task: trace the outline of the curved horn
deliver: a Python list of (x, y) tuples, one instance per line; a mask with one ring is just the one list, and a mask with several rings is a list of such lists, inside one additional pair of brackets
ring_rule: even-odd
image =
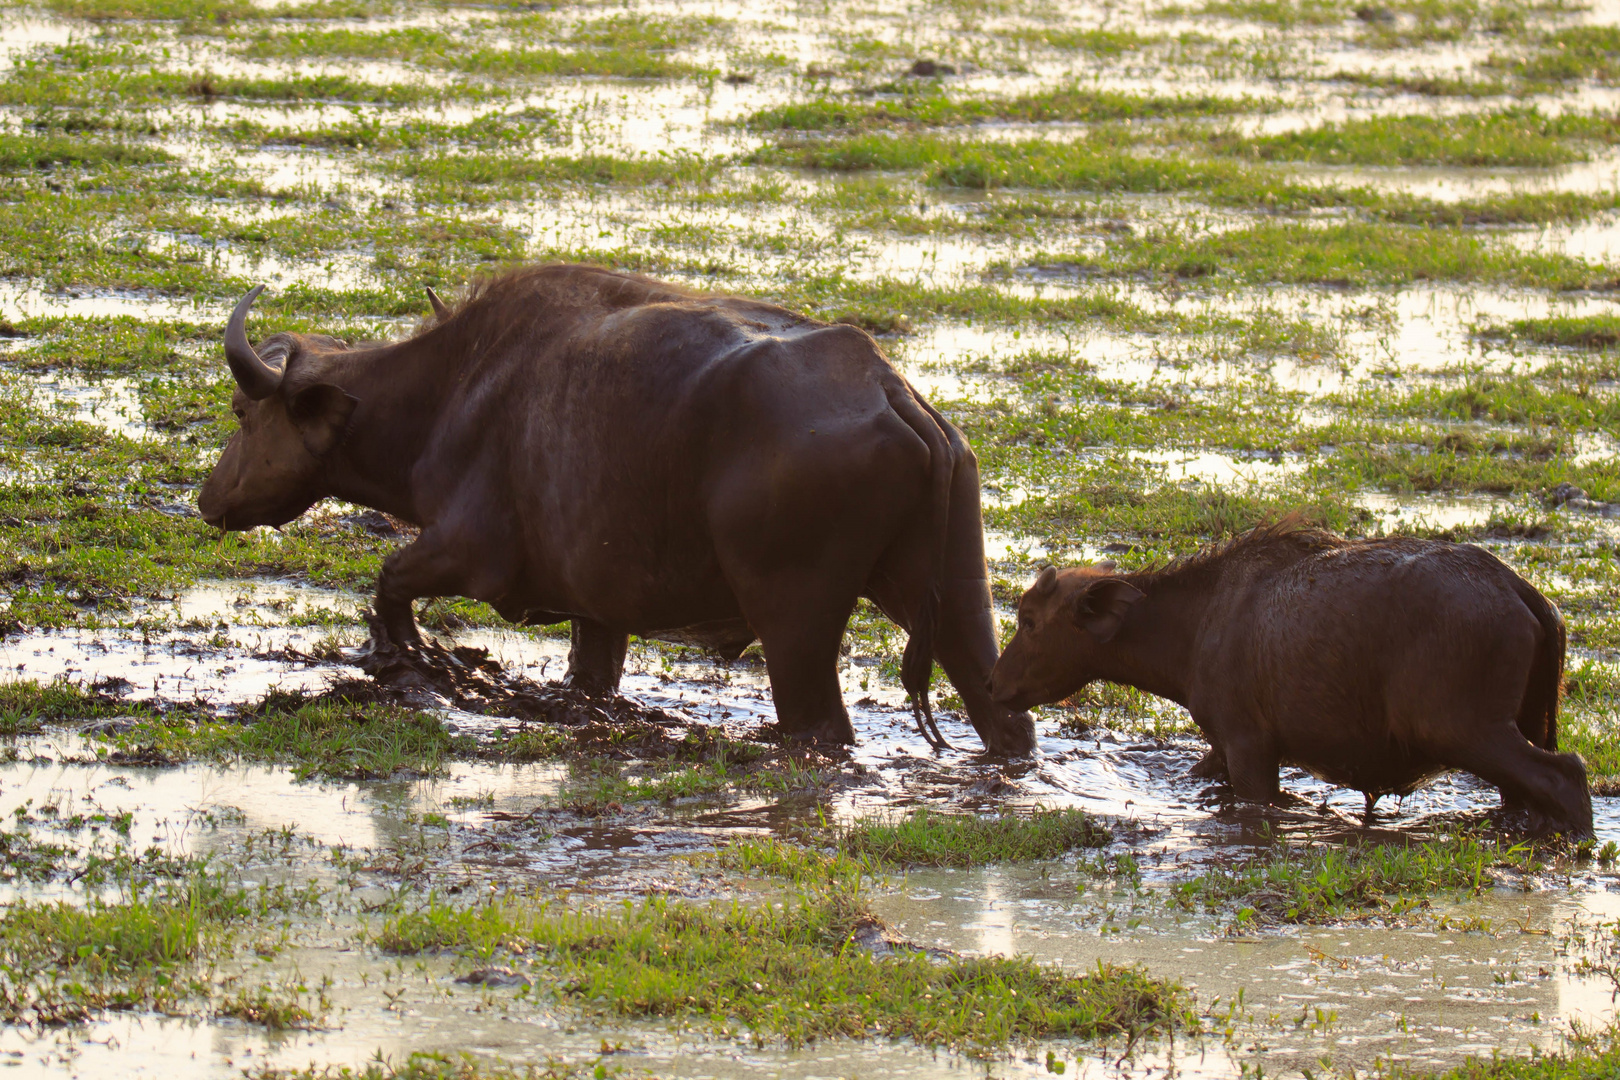
[(249, 291), (236, 305), (227, 323), (224, 341), (226, 357), (235, 381), (248, 397), (255, 400), (261, 400), (273, 394), (280, 384), (283, 372), (265, 363), (252, 347), (245, 332), (245, 321), (249, 308), (266, 287), (261, 284)]
[(435, 317), (442, 321), (451, 314), (449, 307), (445, 304), (432, 287), (428, 285), (427, 292)]

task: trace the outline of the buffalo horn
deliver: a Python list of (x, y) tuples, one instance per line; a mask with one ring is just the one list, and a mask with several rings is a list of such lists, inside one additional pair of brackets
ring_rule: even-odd
[(267, 398), (277, 390), (282, 378), (282, 372), (266, 363), (253, 348), (245, 333), (245, 320), (252, 303), (266, 287), (261, 284), (250, 290), (236, 305), (227, 324), (224, 341), (226, 357), (235, 381), (248, 397), (255, 400)]
[(450, 315), (450, 309), (442, 300), (431, 286), (427, 286), (427, 293), (435, 315), (438, 319), (442, 320), (446, 318)]

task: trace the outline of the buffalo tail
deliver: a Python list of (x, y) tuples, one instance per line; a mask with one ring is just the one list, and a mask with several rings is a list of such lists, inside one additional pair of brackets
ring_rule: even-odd
[(919, 731), (933, 749), (950, 749), (931, 715), (930, 688), (934, 655), (934, 636), (940, 601), (940, 586), (944, 573), (949, 525), (950, 496), (956, 461), (948, 437), (933, 416), (922, 406), (909, 385), (897, 375), (886, 382), (885, 391), (891, 409), (926, 443), (930, 456), (929, 507), (929, 570), (927, 582), (918, 608), (909, 613), (909, 638), (902, 657), (901, 682), (910, 697)]
[(1557, 721), (1565, 662), (1566, 640), (1565, 624), (1560, 614), (1541, 593), (1522, 579), (1516, 579), (1514, 587), (1517, 594), (1541, 626), (1544, 637), (1533, 663), (1518, 719), (1518, 727), (1534, 745), (1551, 752), (1557, 752)]

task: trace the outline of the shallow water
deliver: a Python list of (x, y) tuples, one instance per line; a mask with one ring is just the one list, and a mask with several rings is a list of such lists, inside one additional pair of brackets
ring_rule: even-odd
[[(1103, 732), (1074, 741), (1044, 733), (1041, 758), (1012, 768), (961, 752), (929, 755), (900, 711), (855, 706), (867, 783), (833, 802), (835, 817), (892, 808), (914, 799), (980, 809), (992, 781), (996, 804), (1080, 805), (1109, 815), (1144, 871), (1145, 892), (1099, 881), (1066, 860), (1038, 867), (912, 872), (874, 889), (873, 911), (912, 941), (971, 954), (1020, 953), (1082, 972), (1101, 960), (1178, 974), (1195, 994), (1208, 1031), (1199, 1038), (1143, 1047), (1137, 1055), (1061, 1041), (987, 1064), (992, 1076), (1028, 1075), (1048, 1048), (1089, 1074), (1125, 1074), (1172, 1063), (1190, 1075), (1231, 1076), (1260, 1063), (1270, 1070), (1313, 1066), (1320, 1057), (1361, 1068), (1380, 1058), (1434, 1066), (1486, 1048), (1553, 1046), (1571, 1018), (1600, 1022), (1614, 1012), (1607, 981), (1575, 974), (1568, 931), (1620, 915), (1619, 880), (1593, 871), (1528, 879), (1500, 871), (1495, 888), (1477, 900), (1447, 901), (1398, 925), (1231, 929), (1223, 920), (1166, 906), (1161, 888), (1211, 860), (1270, 846), (1279, 835), (1340, 840), (1354, 836), (1423, 835), (1433, 824), (1496, 801), (1467, 779), (1449, 779), (1383, 810), (1370, 834), (1359, 821), (1360, 800), (1293, 777), (1287, 786), (1327, 805), (1326, 812), (1288, 813), (1226, 807), (1178, 776), (1199, 752), (1188, 740), (1130, 740)], [(725, 886), (690, 860), (734, 837), (777, 831), (813, 820), (814, 811), (752, 800), (655, 806), (622, 819), (541, 818), (543, 829), (524, 821), (558, 792), (559, 768), (455, 763), (441, 780), (297, 783), (286, 770), (256, 766), (151, 768), (83, 763), (87, 744), (65, 732), (23, 741), (24, 761), (0, 767), (0, 818), (20, 806), (84, 813), (134, 811), (133, 838), (174, 852), (238, 859), (245, 843), (288, 836), (241, 871), (246, 880), (313, 880), (336, 886), (326, 853), (333, 844), (381, 854), (402, 845), (427, 853), (437, 887), (572, 890), (578, 898), (669, 893), (701, 901)], [(247, 1064), (362, 1063), (378, 1051), (397, 1058), (413, 1050), (452, 1049), (516, 1062), (594, 1058), (604, 1039), (625, 1046), (614, 1062), (671, 1076), (824, 1076), (827, 1070), (914, 1077), (953, 1076), (976, 1065), (954, 1055), (896, 1044), (831, 1041), (800, 1050), (761, 1046), (656, 1023), (580, 1022), (569, 1009), (451, 982), (476, 962), (439, 956), (395, 961), (353, 942), (367, 918), (292, 918), (285, 950), (265, 962), (244, 953), (225, 962), (219, 977), (325, 984), (333, 1008), (322, 1030), (273, 1035), (235, 1021), (126, 1016), (61, 1030), (6, 1029), (0, 1043), (24, 1075), (233, 1075)], [(701, 691), (704, 702), (738, 716), (764, 710), (755, 679)], [(643, 700), (693, 705), (684, 686), (639, 676), (629, 682)], [(1599, 839), (1620, 838), (1620, 812), (1600, 799)], [(385, 880), (362, 875), (359, 895), (387, 896)], [(421, 813), (444, 812), (448, 826), (424, 828)], [(946, 734), (966, 744), (972, 736), (947, 721)], [(29, 895), (63, 895), (50, 885)]]

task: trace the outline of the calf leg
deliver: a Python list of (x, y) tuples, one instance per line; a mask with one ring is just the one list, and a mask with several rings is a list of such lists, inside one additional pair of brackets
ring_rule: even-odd
[(593, 694), (611, 694), (617, 690), (622, 674), (627, 652), (629, 634), (616, 632), (595, 620), (576, 618), (571, 622), (571, 642), (568, 673), (564, 685)]

